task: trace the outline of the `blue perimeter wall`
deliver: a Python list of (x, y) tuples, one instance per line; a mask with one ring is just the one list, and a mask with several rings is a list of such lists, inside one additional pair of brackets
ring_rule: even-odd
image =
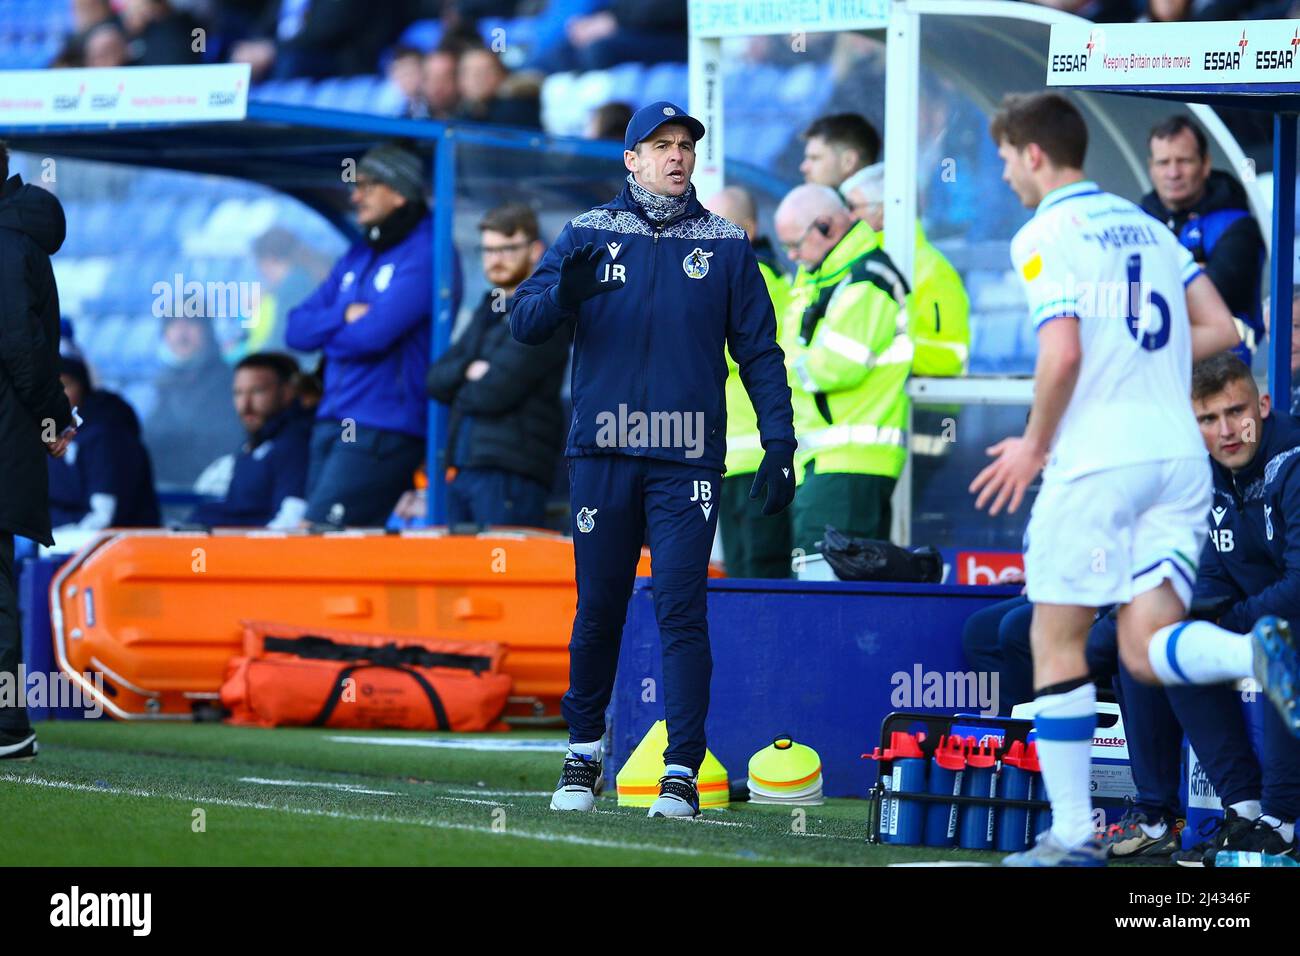
[[(710, 579), (708, 617), (713, 664), (710, 712), (706, 727), (709, 747), (733, 780), (746, 778), (749, 757), (784, 733), (816, 749), (822, 759), (825, 796), (863, 797), (875, 780), (875, 763), (859, 757), (878, 746), (882, 720), (893, 710), (923, 710), (918, 699), (900, 708), (890, 701), (900, 683), (890, 679), (895, 673), (944, 672), (967, 672), (960, 637), (965, 619), (977, 610), (1020, 593), (1020, 586), (976, 586)], [(650, 579), (638, 579), (631, 599), (609, 720), (611, 739), (606, 771), (617, 771), (654, 722), (664, 717), (660, 643)], [(654, 701), (643, 701), (647, 677), (653, 681)], [(974, 703), (963, 712), (978, 710)]]

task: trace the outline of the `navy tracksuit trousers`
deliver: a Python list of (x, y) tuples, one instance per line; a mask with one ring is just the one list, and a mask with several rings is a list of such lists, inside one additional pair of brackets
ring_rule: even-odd
[(1121, 667), (1119, 682), (1128, 737), (1130, 759), (1138, 792), (1137, 807), (1156, 819), (1181, 815), (1179, 749), (1184, 732), (1225, 807), (1243, 800), (1260, 799), (1263, 813), (1291, 823), (1300, 815), (1300, 742), (1293, 737), (1270, 702), (1263, 702), (1261, 754), (1256, 754), (1242, 708), (1241, 696), (1231, 684), (1162, 688), (1138, 683)]
[(577, 589), (577, 609), (570, 644), (570, 687), (561, 704), (570, 732), (570, 742), (592, 742), (605, 735), (605, 713), (613, 691), (621, 638), (642, 545), (648, 543), (651, 553), (654, 605), (662, 643), (663, 687), (668, 739), (665, 761), (698, 771), (706, 751), (705, 730), (712, 666), (706, 617), (707, 568), (718, 517), (722, 474), (718, 470), (637, 456), (610, 454), (569, 458), (569, 474)]
[[(1262, 812), (1288, 822), (1300, 817), (1300, 741), (1292, 736), (1271, 704), (1264, 702), (1262, 755), (1256, 756), (1238, 692), (1230, 685), (1162, 687), (1138, 683), (1117, 661), (1116, 619), (1106, 615), (1091, 628), (1085, 650), (1090, 672), (1099, 677), (1119, 670), (1114, 685), (1126, 726), (1130, 762), (1137, 791), (1135, 806), (1153, 820), (1178, 818), (1184, 814), (1181, 789), (1181, 743), (1185, 734), (1225, 807), (1244, 800), (1261, 800)], [(1012, 705), (1032, 698), (1032, 661), (1028, 639), (1032, 606), (1021, 596), (985, 608), (968, 618), (962, 636), (967, 659), (978, 670), (999, 671), (1002, 714), (1008, 714)]]

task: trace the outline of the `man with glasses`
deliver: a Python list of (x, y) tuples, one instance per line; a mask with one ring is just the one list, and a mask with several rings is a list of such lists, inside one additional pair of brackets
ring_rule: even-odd
[[(308, 476), (306, 521), (311, 524), (382, 526), (423, 459), (428, 407), (425, 385), (431, 348), (432, 302), (432, 220), (425, 194), (425, 162), (417, 153), (393, 142), (371, 148), (359, 161), (351, 200), (364, 236), (343, 255), (318, 290), (288, 314), (286, 344), (302, 352), (321, 351), (324, 360), (323, 397), (317, 409)], [(461, 294), (459, 262), (453, 258), (452, 312), (458, 308)]]
[(544, 526), (547, 495), (564, 441), (564, 422), (560, 394), (571, 338), (568, 330), (535, 347), (520, 344), (512, 337), (508, 320), (516, 288), (531, 274), (545, 251), (534, 210), (521, 203), (508, 203), (489, 211), (479, 223), (483, 271), (489, 287), (464, 331), (430, 370), (427, 381), (430, 397), (451, 407), (442, 463), (448, 484), (447, 515), (449, 524)]
[(829, 186), (809, 183), (792, 189), (777, 209), (774, 228), (790, 259), (797, 263), (790, 306), (780, 326), (794, 400), (798, 452), (795, 461), (800, 490), (793, 505), (793, 542), (795, 549), (811, 554), (828, 524), (851, 536), (888, 540), (892, 519), (891, 496), (907, 455), (908, 396), (905, 390), (913, 356), (906, 309), (907, 285), (879, 244), (878, 234), (865, 222), (855, 222), (838, 192)]

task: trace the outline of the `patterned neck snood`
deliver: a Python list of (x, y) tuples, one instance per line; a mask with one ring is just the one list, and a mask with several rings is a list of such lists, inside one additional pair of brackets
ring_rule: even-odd
[(694, 185), (689, 186), (686, 192), (677, 197), (661, 195), (646, 189), (635, 181), (633, 174), (629, 173), (627, 179), (632, 197), (643, 210), (649, 219), (657, 224), (661, 224), (685, 212), (690, 200), (694, 194)]

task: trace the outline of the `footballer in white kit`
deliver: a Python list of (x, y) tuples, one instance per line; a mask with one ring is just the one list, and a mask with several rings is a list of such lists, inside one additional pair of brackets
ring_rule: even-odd
[(1172, 232), (1131, 203), (1084, 180), (1054, 189), (1042, 199), (1033, 218), (1013, 237), (1011, 259), (1023, 283), (1035, 331), (1056, 320), (1076, 323), (1082, 356), (1075, 385), (1055, 435), (1027, 533), (1026, 579), (1031, 602), (1095, 606), (1129, 603), (1133, 596), (1169, 579), (1185, 606), (1190, 602), (1212, 494), (1211, 474), (1190, 402), (1192, 352), (1185, 289), (1202, 271)]
[(1033, 404), (1023, 436), (1005, 439), (987, 450), (993, 460), (971, 483), (978, 507), (1015, 512), (1040, 469), (1044, 478), (1026, 530), (1026, 589), (1034, 608), (1031, 630), (1038, 751), (1053, 822), (1033, 848), (1003, 861), (1014, 866), (1104, 866), (1106, 852), (1093, 829), (1090, 794), (1091, 746), (1096, 724), (1096, 692), (1083, 651), (1096, 607), (1116, 603), (1120, 661), (1136, 680), (1165, 685), (1222, 683), (1253, 676), (1296, 734), (1300, 737), (1300, 659), (1285, 621), (1262, 617), (1247, 636), (1206, 621), (1185, 620), (1208, 527), (1212, 477), (1190, 402), (1192, 362), (1232, 348), (1239, 340), (1234, 321), (1218, 292), (1170, 231), (1130, 202), (1101, 190), (1083, 175), (1088, 129), (1077, 109), (1059, 93), (1006, 96), (989, 128), (1004, 162), (1003, 177), (1035, 216), (1012, 239), (1011, 259), (1024, 287), (1039, 346)]

